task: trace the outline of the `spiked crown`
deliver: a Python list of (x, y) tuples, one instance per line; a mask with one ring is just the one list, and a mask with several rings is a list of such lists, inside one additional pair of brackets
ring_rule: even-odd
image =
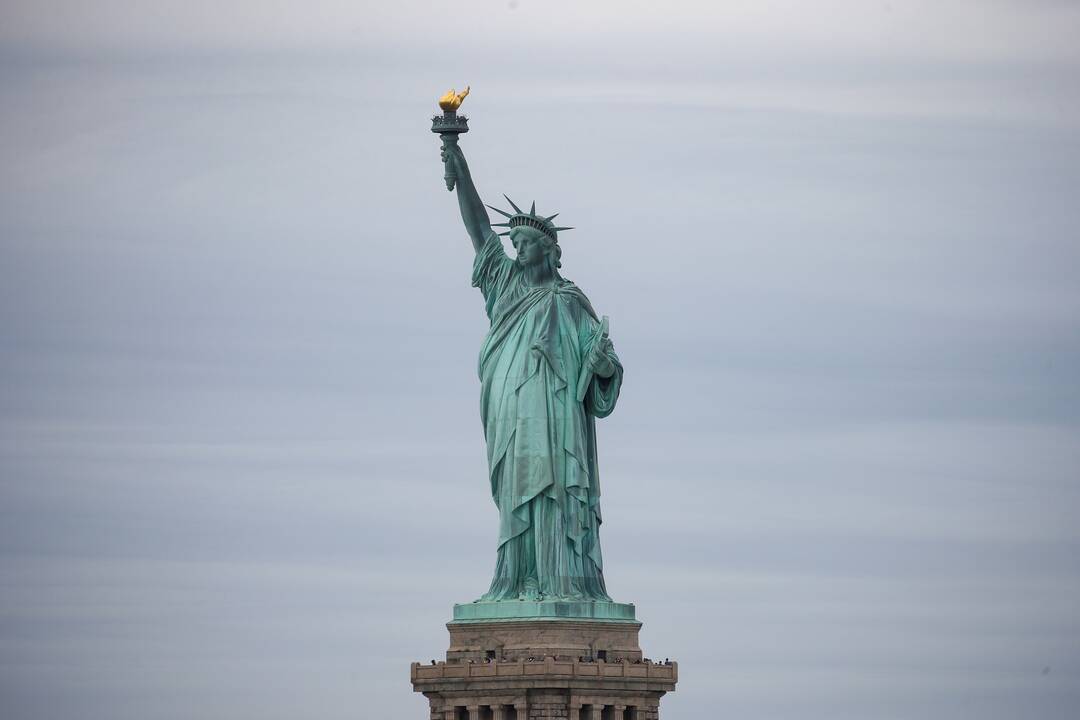
[[(572, 227), (557, 227), (551, 222), (559, 213), (546, 217), (536, 215), (535, 202), (533, 202), (529, 212), (522, 211), (508, 196), (504, 195), (516, 213), (512, 214), (489, 205), (487, 207), (507, 218), (507, 222), (491, 224), (495, 226), (513, 228), (522, 226), (531, 227), (544, 233), (550, 238), (557, 243), (557, 235), (558, 231), (573, 229)], [(508, 235), (509, 231), (499, 233), (499, 235)]]

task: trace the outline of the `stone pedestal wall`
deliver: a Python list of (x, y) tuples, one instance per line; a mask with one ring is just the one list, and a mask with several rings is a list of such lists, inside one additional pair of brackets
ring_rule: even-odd
[(582, 620), (529, 620), (462, 623), (449, 623), (450, 645), (445, 660), (431, 664), (412, 663), (411, 676), (413, 688), (430, 699), (430, 720), (659, 720), (659, 698), (675, 689), (679, 666), (673, 662), (656, 662), (643, 658), (637, 638), (641, 623)]
[(449, 623), (450, 645), (446, 655), (448, 661), (523, 660), (530, 658), (541, 659), (549, 656), (561, 659), (601, 658), (613, 663), (623, 659), (638, 661), (642, 659), (638, 636), (641, 624), (637, 622), (612, 622), (572, 620), (518, 620), (478, 623)]

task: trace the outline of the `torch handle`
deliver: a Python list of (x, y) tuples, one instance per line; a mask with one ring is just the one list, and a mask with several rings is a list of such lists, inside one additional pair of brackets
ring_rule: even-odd
[(454, 190), (457, 179), (450, 154), (452, 146), (456, 151), (458, 141), (458, 137), (456, 133), (445, 133), (440, 135), (443, 140), (444, 148), (447, 152), (448, 156), (446, 161), (444, 161), (444, 179), (448, 191)]

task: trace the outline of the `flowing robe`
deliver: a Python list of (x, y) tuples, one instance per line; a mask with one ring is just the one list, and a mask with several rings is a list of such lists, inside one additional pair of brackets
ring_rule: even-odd
[[(594, 418), (607, 416), (615, 409), (624, 370), (608, 343), (606, 353), (616, 368), (610, 379), (581, 371), (594, 344), (602, 341), (598, 316), (582, 291), (558, 275), (549, 287), (529, 287), (519, 264), (507, 256), (496, 233), (490, 233), (475, 259), (472, 284), (482, 290), (491, 324), (480, 353), (481, 413), (486, 442), (492, 496), (500, 517), (496, 570), (489, 590), (481, 600), (532, 599), (581, 599), (610, 600), (605, 588), (598, 531), (601, 520)], [(588, 382), (584, 401), (578, 401), (579, 378)]]

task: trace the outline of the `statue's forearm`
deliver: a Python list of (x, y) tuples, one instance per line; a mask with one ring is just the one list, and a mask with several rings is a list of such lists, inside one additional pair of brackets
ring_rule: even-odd
[(464, 224), (477, 252), (482, 247), (491, 229), (487, 211), (475, 187), (467, 164), (459, 149), (457, 149), (456, 158), (456, 173), (457, 178), (456, 187), (460, 210)]
[(463, 221), (476, 249), (479, 250), (482, 246), (491, 230), (489, 217), (470, 177), (466, 174), (464, 178), (459, 176), (457, 187), (459, 206)]

